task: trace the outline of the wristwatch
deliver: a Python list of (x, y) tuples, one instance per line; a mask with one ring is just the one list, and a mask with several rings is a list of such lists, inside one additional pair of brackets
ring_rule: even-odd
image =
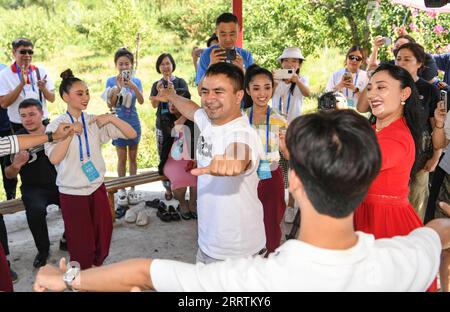
[(48, 142), (53, 142), (53, 133), (51, 132), (46, 132), (46, 134), (48, 138)]
[(66, 286), (69, 290), (74, 291), (73, 287), (73, 283), (80, 273), (80, 269), (79, 265), (75, 264), (72, 262), (70, 262), (67, 270), (64, 274), (63, 277), (64, 283), (65, 281)]

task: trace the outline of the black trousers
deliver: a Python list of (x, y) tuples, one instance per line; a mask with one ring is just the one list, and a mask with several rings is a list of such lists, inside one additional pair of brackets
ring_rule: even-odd
[(47, 206), (52, 204), (59, 205), (59, 193), (56, 185), (54, 186), (43, 187), (37, 186), (21, 186), (22, 195), (22, 199), (24, 203), (27, 220), (28, 224), (37, 248), (39, 252), (49, 252), (50, 244), (46, 219), (47, 213)]
[(2, 214), (0, 214), (0, 242), (2, 246), (6, 256), (9, 255), (9, 250), (7, 233), (6, 228)]
[[(442, 168), (438, 165), (435, 170), (433, 176), (431, 184), (431, 187), (427, 204), (427, 206), (424, 219), (424, 224), (425, 224), (434, 219), (435, 212), (436, 208), (436, 203), (438, 195), (446, 173)], [(443, 154), (440, 159), (441, 160), (443, 156)], [(447, 151), (447, 153), (450, 152), (450, 151)]]

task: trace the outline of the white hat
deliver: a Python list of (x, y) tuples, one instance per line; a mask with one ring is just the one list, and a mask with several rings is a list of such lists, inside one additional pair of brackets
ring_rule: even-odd
[(291, 48), (286, 48), (283, 52), (283, 54), (276, 60), (281, 61), (282, 59), (291, 58), (299, 59), (303, 60), (305, 59), (302, 54), (299, 48), (293, 47), (289, 47)]

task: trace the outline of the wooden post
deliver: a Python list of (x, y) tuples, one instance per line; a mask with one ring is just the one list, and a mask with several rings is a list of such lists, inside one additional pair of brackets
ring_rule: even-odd
[(242, 0), (232, 0), (232, 6), (233, 14), (237, 16), (239, 25), (239, 31), (238, 38), (236, 43), (236, 47), (237, 46), (241, 48), (243, 47), (243, 24), (242, 5)]
[(108, 192), (108, 198), (111, 211), (112, 218), (112, 222), (114, 223), (116, 218), (115, 217), (115, 209), (114, 194), (118, 191), (110, 191), (112, 192)]

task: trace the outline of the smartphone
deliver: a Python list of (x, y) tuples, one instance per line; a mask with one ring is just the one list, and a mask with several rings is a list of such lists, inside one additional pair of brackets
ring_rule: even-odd
[(346, 71), (343, 75), (343, 80), (350, 81), (352, 81), (352, 77), (353, 78), (351, 73), (347, 72)]
[(131, 70), (123, 70), (121, 73), (123, 79), (126, 80), (131, 80), (132, 72)]
[(163, 88), (167, 88), (168, 86), (168, 81), (164, 79), (162, 79), (162, 82)]
[(383, 40), (384, 45), (386, 46), (390, 46), (392, 43), (392, 38), (388, 37), (384, 37)]
[(274, 79), (278, 80), (289, 79), (292, 77), (295, 72), (294, 69), (276, 69), (274, 72)]
[(440, 93), (440, 100), (444, 102), (445, 111), (447, 112), (448, 111), (447, 106), (447, 100), (448, 102), (447, 96), (447, 92), (443, 90), (441, 90)]

